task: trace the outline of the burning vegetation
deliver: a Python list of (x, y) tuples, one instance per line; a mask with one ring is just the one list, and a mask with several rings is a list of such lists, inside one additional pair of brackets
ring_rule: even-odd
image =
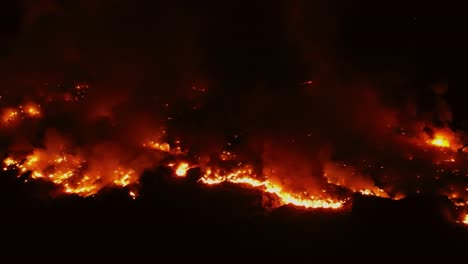
[[(19, 181), (34, 181), (54, 188), (53, 195), (84, 197), (98, 196), (108, 188), (124, 189), (130, 199), (138, 200), (142, 173), (156, 169), (168, 170), (174, 181), (209, 188), (221, 188), (234, 185), (263, 194), (264, 207), (292, 206), (302, 210), (317, 209), (344, 211), (358, 197), (375, 197), (387, 201), (413, 196), (436, 195), (448, 199), (456, 212), (453, 222), (468, 225), (468, 155), (466, 132), (451, 125), (452, 115), (444, 96), (449, 85), (438, 85), (428, 97), (431, 110), (421, 108), (411, 92), (394, 91), (404, 86), (393, 82), (381, 87), (388, 79), (406, 79), (388, 75), (377, 81), (357, 76), (353, 59), (343, 57), (343, 66), (330, 60), (349, 49), (360, 66), (360, 59), (382, 57), (375, 54), (360, 55), (356, 49), (374, 50), (367, 46), (375, 40), (362, 41), (360, 36), (379, 34), (390, 46), (380, 49), (386, 54), (402, 41), (382, 30), (371, 29), (372, 34), (342, 33), (359, 39), (355, 44), (327, 34), (353, 31), (345, 27), (352, 24), (357, 28), (370, 24), (367, 19), (362, 25), (344, 22), (341, 30), (326, 9), (327, 2), (304, 1), (267, 5), (260, 3), (249, 5), (233, 1), (231, 9), (212, 3), (213, 9), (202, 10), (196, 5), (181, 6), (170, 1), (164, 4), (157, 1), (118, 1), (48, 1), (52, 6), (45, 8), (23, 1), (24, 19), (6, 55), (0, 54), (0, 145), (4, 174), (17, 176)], [(433, 52), (439, 48), (432, 32), (422, 46), (434, 45), (429, 54), (416, 57), (435, 61)], [(370, 65), (386, 65), (388, 61), (371, 61)], [(401, 39), (419, 35), (412, 32)], [(135, 24), (123, 23), (123, 17)], [(246, 23), (239, 23), (239, 13)], [(405, 58), (399, 55), (386, 58)]]
[[(267, 206), (293, 205), (302, 208), (314, 208), (339, 209), (352, 202), (352, 195), (375, 196), (390, 199), (400, 199), (409, 194), (421, 194), (435, 192), (447, 196), (458, 209), (463, 218), (459, 222), (467, 224), (468, 190), (466, 165), (466, 154), (462, 151), (461, 136), (446, 128), (431, 128), (430, 133), (400, 129), (395, 133), (385, 132), (390, 141), (397, 142), (403, 151), (396, 154), (390, 146), (382, 161), (370, 158), (341, 160), (328, 154), (319, 156), (317, 161), (305, 159), (291, 147), (295, 142), (288, 139), (286, 146), (266, 142), (269, 147), (262, 148), (265, 153), (249, 154), (249, 143), (243, 142), (240, 136), (236, 134), (221, 145), (217, 151), (208, 154), (201, 151), (195, 152), (180, 139), (170, 134), (170, 122), (156, 129), (141, 126), (143, 134), (135, 124), (131, 140), (119, 143), (123, 138), (116, 138), (117, 142), (84, 142), (80, 145), (72, 138), (73, 134), (64, 135), (46, 125), (39, 128), (44, 136), (37, 141), (19, 145), (11, 144), (3, 161), (3, 171), (15, 171), (19, 176), (27, 175), (26, 180), (48, 181), (56, 185), (63, 195), (73, 194), (85, 197), (98, 194), (101, 189), (112, 186), (116, 188), (138, 186), (140, 176), (144, 169), (160, 166), (170, 168), (176, 178), (185, 178), (192, 169), (200, 169), (198, 183), (209, 186), (220, 185), (227, 183), (255, 189), (275, 198), (275, 203)], [(54, 108), (47, 104), (30, 102), (17, 106), (7, 106), (3, 108), (3, 134), (14, 139), (20, 137), (11, 131), (12, 127), (20, 129), (32, 121), (46, 124), (51, 121), (48, 116)], [(91, 89), (89, 84), (72, 85), (71, 91), (65, 91), (63, 104), (78, 103), (77, 109), (86, 107), (87, 98), (82, 89)], [(139, 198), (135, 188), (130, 188), (129, 195), (132, 199)], [(121, 127), (125, 130), (126, 124), (113, 123), (109, 128)], [(23, 141), (32, 139), (31, 135), (21, 135)], [(397, 163), (392, 163), (395, 157), (388, 158), (388, 153), (397, 156)], [(403, 161), (406, 172), (396, 166)], [(114, 113), (110, 113), (109, 119), (115, 121)], [(304, 137), (310, 141), (311, 132)], [(388, 130), (392, 131), (392, 126), (387, 126)], [(400, 177), (394, 173), (404, 173)], [(416, 175), (407, 176), (408, 172)]]

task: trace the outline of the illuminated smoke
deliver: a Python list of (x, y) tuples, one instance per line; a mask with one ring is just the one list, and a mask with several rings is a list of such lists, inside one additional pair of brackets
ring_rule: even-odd
[[(14, 170), (35, 180), (51, 182), (64, 194), (91, 196), (108, 187), (121, 188), (139, 184), (139, 178), (143, 170), (157, 166), (167, 166), (182, 182), (193, 168), (201, 168), (200, 184), (213, 185), (234, 184), (259, 190), (277, 198), (278, 206), (287, 204), (304, 208), (342, 208), (356, 194), (398, 199), (407, 194), (437, 193), (448, 196), (457, 207), (465, 208), (468, 197), (466, 182), (467, 168), (464, 161), (466, 153), (458, 151), (463, 145), (461, 133), (447, 128), (453, 117), (445, 100), (446, 86), (435, 87), (437, 125), (420, 116), (417, 109), (409, 115), (397, 105), (387, 102), (387, 94), (370, 81), (359, 79), (348, 80), (334, 72), (333, 63), (327, 59), (336, 25), (325, 7), (310, 3), (317, 14), (309, 17), (299, 1), (288, 6), (286, 27), (301, 55), (269, 69), (270, 62), (258, 63), (253, 58), (277, 58), (278, 49), (268, 52), (269, 40), (251, 49), (230, 46), (218, 54), (208, 56), (198, 36), (217, 35), (215, 46), (226, 45), (219, 33), (227, 39), (232, 34), (222, 26), (209, 30), (191, 14), (182, 14), (170, 4), (168, 9), (136, 8), (127, 1), (122, 5), (91, 1), (80, 1), (78, 11), (72, 12), (53, 0), (44, 7), (27, 6), (21, 37), (17, 39), (17, 47), (0, 63), (1, 107), (1, 133), (6, 139), (7, 156), (4, 160), (4, 170)], [(178, 25), (158, 25), (143, 32), (121, 25), (121, 16), (128, 13), (138, 22), (145, 24), (144, 17), (170, 17)], [(302, 23), (303, 19), (325, 19), (327, 30), (320, 30), (322, 23)], [(304, 73), (288, 68), (293, 64), (306, 64)], [(314, 34), (307, 37), (303, 33), (312, 24)], [(260, 34), (252, 27), (243, 29), (253, 35)], [(237, 68), (244, 68), (248, 76), (239, 76)], [(139, 194), (133, 189), (128, 195), (135, 200)], [(271, 35), (270, 39), (281, 39), (287, 36)], [(113, 27), (123, 29), (116, 32), (108, 29)], [(223, 14), (211, 14), (222, 20)], [(224, 55), (237, 51), (231, 58)], [(293, 75), (289, 81), (284, 75)]]

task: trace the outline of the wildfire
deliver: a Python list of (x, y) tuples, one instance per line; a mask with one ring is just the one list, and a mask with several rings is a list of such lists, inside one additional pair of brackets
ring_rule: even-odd
[(77, 194), (83, 196), (88, 196), (97, 193), (100, 189), (106, 185), (112, 184), (120, 187), (124, 187), (138, 181), (139, 175), (132, 169), (117, 168), (112, 173), (86, 169), (87, 162), (80, 157), (69, 154), (61, 154), (51, 158), (52, 155), (42, 150), (37, 150), (26, 157), (22, 163), (8, 156), (4, 161), (4, 170), (8, 170), (12, 166), (16, 167), (21, 173), (31, 172), (31, 178), (49, 181), (63, 188), (65, 193), (72, 194)]
[[(255, 189), (275, 197), (281, 205), (290, 205), (306, 208), (317, 208), (340, 209), (348, 202), (351, 193), (359, 193), (363, 195), (390, 198), (389, 194), (384, 190), (390, 190), (385, 183), (377, 184), (374, 176), (374, 170), (371, 163), (366, 163), (366, 169), (370, 168), (371, 172), (364, 171), (360, 165), (355, 166), (342, 163), (324, 164), (323, 169), (324, 183), (327, 187), (344, 190), (348, 198), (337, 199), (325, 189), (318, 193), (310, 194), (306, 192), (290, 191), (290, 183), (281, 184), (281, 180), (254, 172), (253, 162), (242, 160), (243, 153), (237, 153), (234, 148), (220, 151), (214, 160), (208, 160), (210, 166), (206, 166), (204, 161), (199, 163), (193, 162), (194, 158), (201, 160), (202, 155), (198, 156), (186, 157), (189, 152), (179, 140), (165, 142), (161, 137), (152, 137), (150, 141), (146, 138), (138, 138), (137, 150), (148, 149), (164, 153), (164, 161), (145, 161), (143, 166), (162, 165), (169, 166), (174, 177), (185, 178), (190, 169), (196, 167), (204, 173), (199, 180), (199, 184), (214, 185), (229, 183)], [(132, 157), (128, 159), (115, 158), (107, 164), (101, 164), (101, 156), (107, 161), (107, 149), (102, 153), (97, 160), (87, 155), (90, 151), (81, 153), (81, 149), (72, 151), (63, 147), (48, 149), (44, 147), (32, 150), (27, 154), (14, 153), (3, 160), (3, 170), (7, 171), (13, 169), (21, 175), (28, 173), (32, 179), (36, 179), (53, 183), (65, 194), (74, 194), (85, 197), (98, 193), (105, 186), (124, 187), (129, 186), (132, 190), (127, 193), (131, 199), (136, 199), (138, 194), (133, 187), (138, 183), (141, 169)], [(426, 150), (428, 145), (443, 148), (439, 150), (434, 149), (438, 156), (437, 165), (451, 168), (463, 163), (463, 158), (456, 155), (455, 150), (464, 145), (456, 133), (446, 128), (435, 130), (434, 137), (429, 139), (427, 135), (432, 134), (432, 130), (422, 137), (417, 139), (417, 143), (429, 144), (422, 148)], [(4, 127), (14, 127), (19, 121), (37, 119), (45, 115), (47, 108), (36, 103), (29, 101), (21, 105), (15, 105), (2, 109), (2, 119)], [(58, 97), (76, 105), (87, 98), (89, 85), (85, 83), (78, 83), (64, 93), (60, 92)], [(447, 195), (457, 206), (466, 206), (458, 200), (465, 200), (466, 196), (461, 191)], [(194, 86), (193, 91), (205, 93), (205, 88), (200, 89)], [(392, 194), (392, 199), (399, 199), (405, 195), (398, 193), (398, 197)], [(468, 214), (462, 222), (468, 225)], [(306, 81), (304, 85), (311, 85), (313, 81)], [(411, 155), (410, 160), (419, 158)], [(378, 165), (379, 170), (385, 167)], [(162, 130), (162, 134), (166, 134), (166, 130)], [(456, 167), (453, 171), (460, 172)], [(164, 162), (171, 159), (169, 164)], [(39, 100), (35, 102), (44, 102), (44, 100)]]
[(24, 113), (30, 117), (39, 117), (41, 114), (40, 107), (37, 105), (32, 103), (30, 103), (25, 106), (25, 107), (20, 106), (21, 109), (22, 107), (22, 113)]
[(128, 185), (132, 182), (135, 177), (135, 171), (131, 170), (129, 170), (125, 171), (119, 168), (120, 169), (115, 170), (114, 173), (114, 178), (117, 178), (112, 182), (118, 186), (124, 187)]
[(189, 164), (185, 162), (182, 162), (176, 167), (175, 171), (175, 175), (179, 177), (185, 177), (187, 173), (187, 172), (190, 168)]
[(24, 105), (20, 105), (17, 107), (11, 107), (5, 108), (3, 109), (2, 120), (4, 125), (12, 125), (17, 123), (17, 121), (22, 120), (26, 118), (37, 118), (41, 116), (40, 106), (38, 104), (32, 103), (28, 103), (23, 106)]
[(210, 185), (219, 184), (224, 182), (228, 182), (237, 184), (241, 184), (249, 186), (277, 196), (280, 200), (282, 204), (288, 204), (306, 208), (322, 208), (337, 209), (342, 207), (345, 201), (339, 201), (329, 198), (325, 199), (314, 196), (310, 196), (302, 197), (302, 195), (285, 191), (281, 186), (267, 179), (261, 180), (256, 179), (252, 174), (252, 168), (242, 168), (230, 173), (222, 174), (218, 171), (212, 172), (214, 170), (208, 169), (205, 174), (200, 180), (203, 183)]
[(379, 188), (377, 193), (369, 189), (362, 189), (364, 190), (359, 190), (360, 193), (364, 195), (373, 196), (379, 196), (379, 192), (380, 193), (386, 194), (385, 193), (383, 190), (380, 189)]
[(13, 108), (6, 108), (8, 109), (4, 109), (3, 113), (2, 120), (4, 124), (9, 124), (17, 120), (19, 116), (19, 112), (17, 109)]
[(442, 135), (438, 134), (436, 135), (435, 135), (434, 139), (432, 139), (430, 143), (435, 146), (442, 147), (447, 148), (445, 147), (450, 147), (450, 143), (448, 139)]
[(7, 170), (7, 167), (10, 166), (16, 166), (19, 162), (10, 157), (7, 157), (4, 161), (5, 166), (4, 170)]
[(96, 193), (98, 188), (96, 185), (88, 185), (77, 187), (72, 187), (67, 184), (66, 186), (65, 184), (65, 192), (69, 194), (75, 194), (85, 196), (85, 197), (88, 196), (92, 195)]
[(171, 150), (170, 145), (167, 143), (161, 143), (153, 141), (149, 141), (145, 143), (144, 142), (142, 146), (145, 148), (148, 148), (158, 150), (164, 152), (170, 152)]

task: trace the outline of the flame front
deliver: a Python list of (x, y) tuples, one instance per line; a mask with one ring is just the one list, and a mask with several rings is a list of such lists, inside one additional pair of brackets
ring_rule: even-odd
[(56, 155), (55, 159), (49, 157), (54, 155), (41, 150), (37, 150), (29, 155), (21, 162), (10, 157), (4, 159), (4, 170), (8, 170), (11, 167), (15, 167), (22, 174), (27, 172), (31, 172), (31, 178), (49, 181), (63, 188), (64, 192), (70, 194), (76, 194), (82, 196), (89, 196), (95, 194), (102, 188), (108, 185), (114, 185), (120, 187), (124, 187), (133, 183), (137, 182), (139, 175), (132, 169), (117, 168), (111, 173), (108, 172), (92, 171), (87, 168), (87, 161), (75, 155), (67, 154)]
[(267, 179), (260, 180), (255, 177), (251, 168), (247, 167), (238, 169), (230, 173), (223, 174), (219, 171), (213, 171), (211, 168), (207, 169), (205, 175), (200, 180), (202, 183), (210, 185), (220, 184), (226, 182), (243, 185), (255, 188), (274, 195), (279, 198), (282, 204), (287, 204), (307, 208), (322, 208), (337, 209), (342, 207), (345, 201), (340, 201), (329, 198), (323, 198), (312, 196), (305, 196), (295, 193), (286, 192), (281, 185), (273, 183), (273, 182)]
[[(54, 183), (64, 194), (73, 194), (85, 197), (95, 194), (105, 187), (126, 187), (131, 198), (136, 199), (138, 195), (135, 186), (139, 181), (140, 173), (145, 169), (154, 166), (163, 166), (171, 169), (173, 176), (181, 178), (183, 182), (191, 168), (200, 168), (199, 183), (209, 186), (220, 185), (224, 183), (235, 184), (257, 190), (275, 199), (275, 205), (291, 205), (304, 208), (314, 208), (341, 209), (350, 201), (353, 194), (358, 193), (364, 195), (392, 199), (400, 199), (406, 193), (392, 190), (391, 185), (384, 183), (390, 178), (383, 174), (381, 179), (375, 176), (385, 166), (366, 163), (362, 167), (355, 161), (348, 163), (329, 160), (320, 164), (320, 183), (309, 183), (315, 186), (303, 186), (285, 175), (268, 175), (264, 160), (250, 159), (244, 157), (242, 151), (238, 152), (231, 148), (231, 142), (226, 142), (227, 146), (212, 152), (207, 160), (201, 160), (202, 153), (196, 153), (181, 147), (181, 141), (167, 135), (166, 128), (159, 127), (155, 134), (147, 133), (143, 136), (134, 138), (132, 144), (125, 142), (126, 147), (123, 152), (131, 148), (131, 156), (123, 158), (113, 154), (111, 149), (103, 148), (96, 156), (94, 146), (84, 150), (76, 146), (67, 146), (56, 141), (51, 149), (46, 146), (31, 148), (26, 151), (13, 151), (4, 160), (3, 171), (15, 170), (19, 176), (29, 174), (32, 179)], [(445, 193), (457, 207), (467, 207), (468, 188), (458, 182), (466, 182), (466, 169), (463, 165), (463, 158), (458, 150), (464, 146), (457, 133), (446, 128), (440, 128), (430, 132), (414, 140), (411, 152), (403, 154), (411, 161), (415, 160), (414, 154), (433, 155), (428, 159), (435, 163), (436, 172), (435, 181), (439, 180), (448, 171), (452, 174), (446, 180), (451, 183)], [(48, 96), (46, 100), (26, 101), (18, 105), (10, 105), (2, 109), (2, 127), (10, 134), (28, 122), (39, 123), (47, 119), (48, 107), (44, 102), (57, 101), (79, 108), (79, 104), (85, 101), (90, 87), (86, 84), (75, 84), (71, 90), (54, 96)], [(294, 160), (294, 165), (284, 169), (280, 174), (297, 173), (301, 166), (308, 167), (304, 162)], [(461, 222), (468, 225), (468, 214)], [(417, 181), (422, 181), (423, 176), (415, 175)], [(419, 186), (413, 191), (420, 193)], [(145, 160), (144, 165), (139, 164), (140, 160)], [(142, 159), (134, 159), (134, 154)], [(144, 137), (152, 134), (155, 137)], [(262, 171), (254, 169), (262, 167)]]

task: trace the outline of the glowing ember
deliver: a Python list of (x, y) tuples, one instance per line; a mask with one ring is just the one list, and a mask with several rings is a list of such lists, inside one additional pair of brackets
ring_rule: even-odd
[(25, 106), (21, 105), (17, 107), (3, 108), (2, 120), (5, 125), (12, 125), (17, 123), (17, 121), (22, 120), (26, 118), (37, 118), (41, 116), (40, 106), (34, 103), (27, 103)]
[(23, 110), (25, 114), (31, 117), (39, 117), (41, 114), (39, 106), (38, 106), (34, 104), (27, 104), (24, 108), (24, 110)]
[(372, 191), (368, 189), (363, 189), (365, 190), (360, 190), (360, 193), (364, 195), (373, 195), (373, 192)]
[(190, 168), (188, 163), (184, 162), (182, 162), (176, 167), (175, 171), (175, 175), (179, 176), (180, 177), (185, 177), (187, 173), (187, 172)]
[(464, 224), (468, 225), (468, 214), (466, 215), (465, 216), (463, 222)]
[(158, 150), (164, 152), (170, 152), (171, 150), (170, 146), (169, 144), (164, 142), (165, 143), (160, 143), (153, 141), (148, 141), (148, 142), (143, 144), (143, 147)]
[(13, 122), (17, 120), (19, 115), (19, 111), (17, 109), (13, 108), (7, 108), (6, 110), (5, 108), (3, 115), (2, 114), (2, 119), (3, 123), (8, 124)]
[(435, 135), (434, 139), (432, 139), (430, 143), (435, 146), (442, 147), (450, 147), (450, 143), (448, 139), (445, 137), (439, 134), (437, 135)]
[(134, 173), (136, 173), (132, 170), (124, 171), (120, 169), (114, 171), (114, 177), (118, 179), (116, 179), (114, 180), (114, 184), (116, 184), (118, 186), (124, 187), (130, 184), (131, 183), (133, 178), (134, 178)]

